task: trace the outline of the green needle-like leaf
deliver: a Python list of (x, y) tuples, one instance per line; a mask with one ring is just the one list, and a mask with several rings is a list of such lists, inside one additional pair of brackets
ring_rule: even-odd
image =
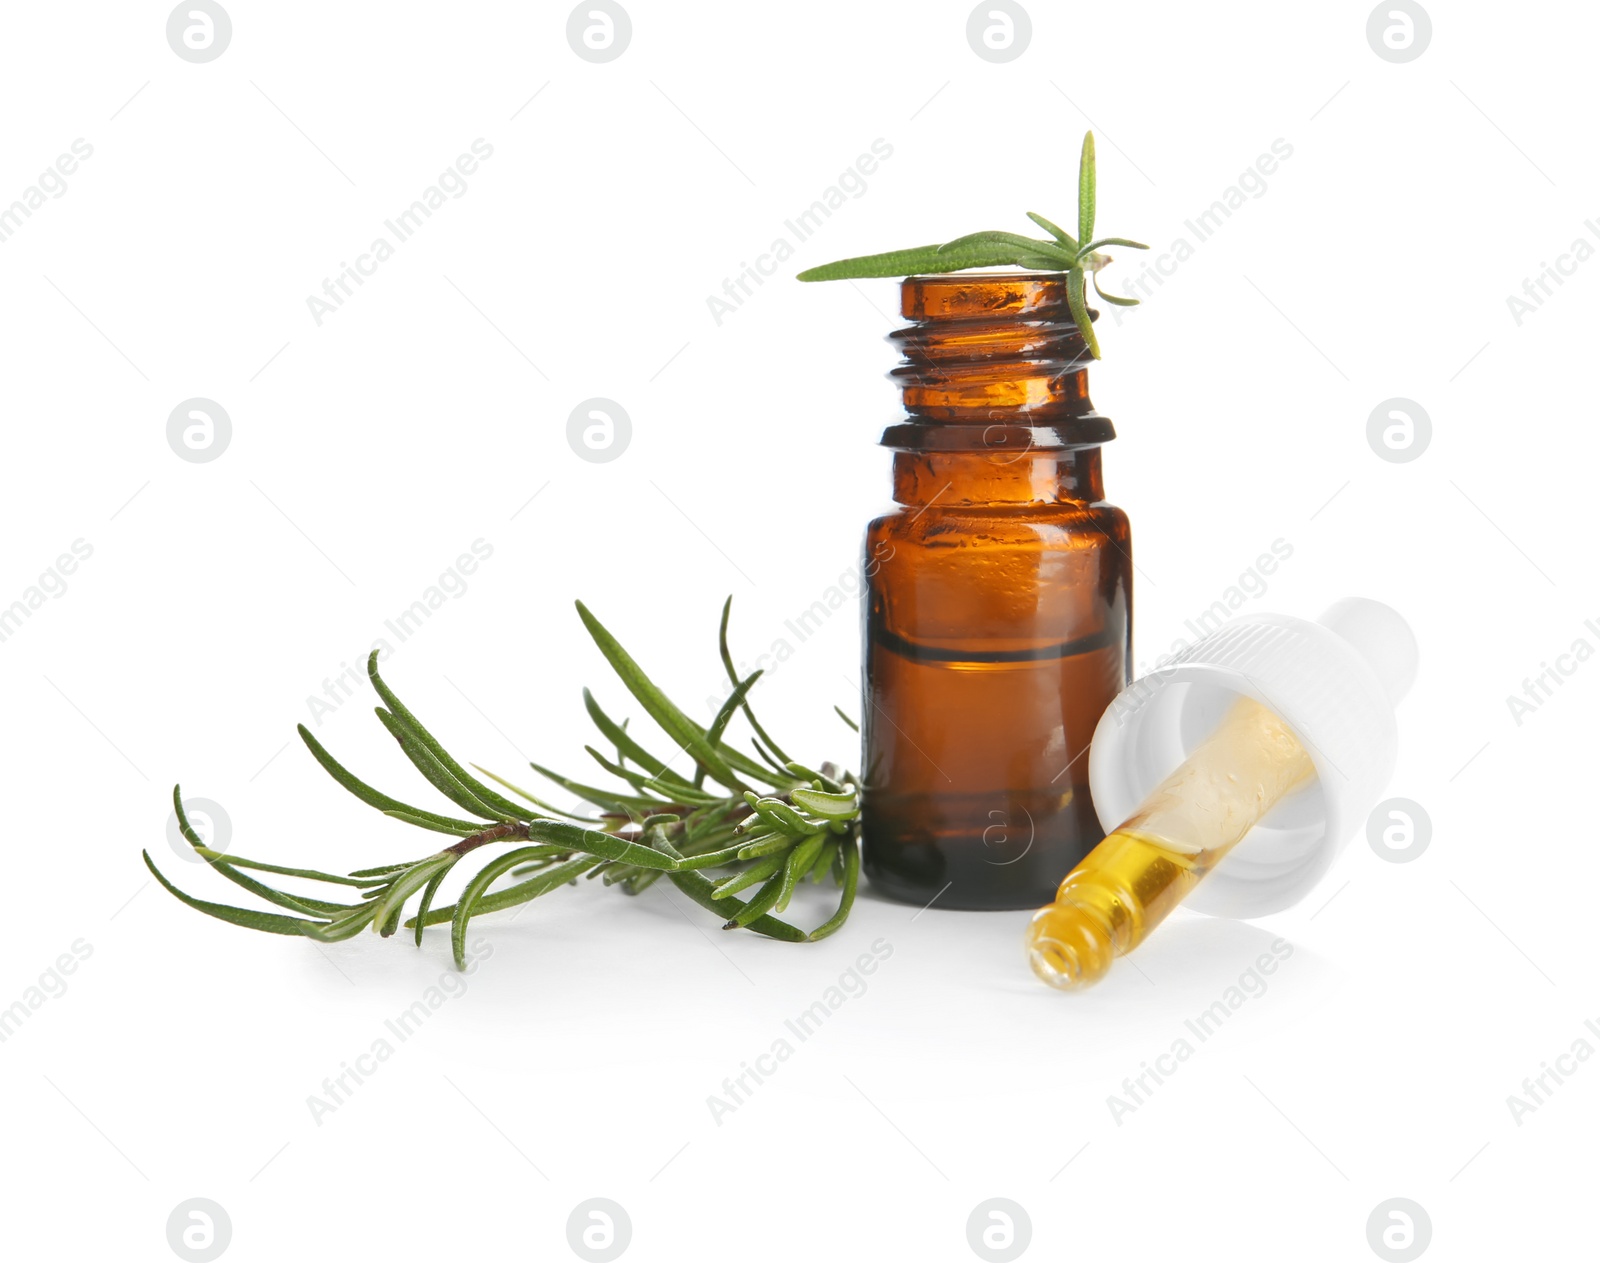
[(828, 840), (825, 836), (817, 835), (796, 846), (789, 854), (783, 872), (783, 882), (779, 896), (773, 910), (780, 913), (786, 911), (799, 879), (809, 871)]
[(669, 768), (665, 763), (647, 751), (601, 709), (589, 689), (585, 688), (583, 694), (586, 710), (601, 732), (622, 754), (631, 759), (657, 779), (687, 786), (692, 783), (686, 778)]
[(659, 690), (615, 638), (588, 610), (581, 602), (576, 602), (577, 610), (592, 638), (625, 685), (657, 723), (720, 783), (736, 791), (748, 788), (733, 772), (721, 753), (708, 742), (704, 731), (695, 724)]
[(459, 807), (487, 820), (497, 822), (526, 816), (525, 809), (519, 808), (510, 816), (489, 805), (479, 798), (462, 782), (413, 734), (412, 730), (393, 714), (382, 708), (375, 708), (376, 716), (394, 738), (404, 754), (432, 785)]
[(456, 857), (446, 852), (419, 863), (396, 878), (389, 889), (377, 903), (373, 913), (373, 920), (385, 937), (394, 932), (390, 923), (400, 911), (408, 898), (427, 884), (436, 872), (450, 868), (456, 861)]
[(473, 764), (474, 769), (515, 793), (547, 814), (587, 823), (594, 823), (593, 818), (580, 815), (554, 806), (536, 797), (527, 791), (479, 765)]
[(800, 272), (797, 279), (808, 282), (831, 280), (949, 273), (973, 268), (1018, 265), (1020, 253), (1036, 254), (1040, 252), (1036, 243), (1026, 250), (1007, 243), (977, 242), (947, 250), (941, 246), (930, 246), (846, 259)]
[[(750, 689), (764, 672), (757, 670), (744, 680), (737, 683), (723, 703), (706, 732), (707, 743), (714, 747), (720, 746), (722, 737), (734, 714), (743, 702)], [(703, 784), (706, 770), (702, 765), (696, 775), (694, 784), (697, 788)]]
[(531, 768), (548, 779), (581, 798), (598, 806), (630, 816), (639, 816), (653, 811), (663, 805), (662, 800), (619, 793), (575, 781), (538, 764), (530, 764)]
[[(457, 903), (452, 920), (451, 937), (453, 955), (458, 968), (465, 968), (465, 937), (468, 923), (480, 899), (491, 883), (502, 874), (526, 860), (535, 848), (522, 848), (500, 856), (491, 861), (469, 881)], [(419, 916), (419, 930), (423, 916)]]
[(1019, 257), (1039, 257), (1047, 261), (1044, 266), (1071, 267), (1075, 261), (1075, 252), (1064, 249), (1058, 242), (1034, 238), (999, 230), (987, 230), (963, 236), (941, 246), (938, 252), (942, 254), (968, 246), (987, 245), (1015, 247)]
[(1078, 253), (1080, 257), (1086, 257), (1096, 251), (1103, 246), (1114, 245), (1143, 250), (1149, 250), (1149, 246), (1143, 243), (1124, 238), (1114, 237), (1105, 237), (1097, 240), (1084, 246)]
[(774, 909), (784, 888), (785, 872), (780, 870), (767, 880), (758, 893), (754, 896), (724, 924), (723, 929), (743, 928), (756, 919)]
[[(902, 277), (921, 273), (932, 274), (1000, 266), (1065, 272), (1069, 286), (1069, 306), (1092, 359), (1101, 356), (1084, 297), (1084, 274), (1104, 267), (1111, 259), (1097, 252), (1100, 246), (1117, 245), (1146, 250), (1145, 244), (1121, 237), (1093, 238), (1097, 207), (1095, 146), (1092, 132), (1086, 132), (1081, 146), (1078, 191), (1078, 234), (1076, 238), (1042, 215), (1029, 211), (1026, 216), (1050, 234), (1050, 240), (1032, 238), (1000, 230), (987, 230), (964, 235), (942, 244), (844, 259), (802, 271), (797, 278), (804, 282), (873, 277)], [(1096, 283), (1096, 291), (1111, 302), (1126, 306), (1134, 302), (1106, 295)]]
[(1081, 242), (1087, 242), (1092, 239), (1096, 210), (1095, 146), (1092, 131), (1085, 132), (1080, 159), (1078, 213), (1078, 237)]
[(844, 923), (852, 909), (858, 883), (860, 867), (860, 856), (858, 850), (853, 841), (842, 846), (842, 865), (841, 898), (835, 914), (809, 934), (809, 941), (817, 941), (833, 933)]
[(1068, 289), (1069, 305), (1090, 356), (1097, 359), (1101, 356), (1087, 305), (1083, 272), (1079, 269), (1068, 274)]
[(314, 936), (323, 928), (321, 923), (208, 902), (190, 896), (170, 883), (155, 865), (147, 852), (142, 852), (146, 866), (162, 887), (185, 904), (214, 918), (247, 928), (288, 936)]
[(836, 793), (804, 789), (792, 790), (790, 796), (795, 805), (817, 816), (832, 820), (848, 820), (854, 818), (860, 808), (854, 794)]
[(1078, 242), (1069, 234), (1049, 220), (1029, 210), (1027, 217), (1051, 234), (1062, 245), (1075, 256), (1078, 252), (1079, 248)]
[[(813, 884), (819, 883), (827, 874), (831, 868), (838, 853), (839, 843), (829, 839), (819, 851), (810, 871), (806, 876), (806, 880)], [(854, 845), (853, 840), (849, 845)]]
[(384, 812), (402, 812), (424, 827), (447, 833), (458, 833), (464, 827), (470, 832), (476, 831), (479, 826), (471, 822), (454, 819), (411, 806), (380, 792), (358, 779), (334, 759), (303, 724), (297, 726), (297, 731), (304, 743), (324, 769), (342, 786), (362, 801)]
[(393, 716), (430, 755), (476, 800), (497, 814), (491, 818), (522, 819), (527, 815), (519, 805), (503, 797), (491, 788), (476, 781), (443, 747), (400, 700), (382, 679), (378, 669), (378, 651), (369, 654), (368, 665), (369, 679)]
[(620, 779), (624, 780), (646, 795), (657, 795), (656, 802), (658, 806), (672, 804), (695, 805), (706, 805), (722, 801), (717, 796), (702, 791), (691, 785), (687, 786), (664, 782), (632, 771), (610, 760), (592, 746), (584, 746), (585, 751), (604, 769)]
[[(730, 683), (737, 686), (739, 679), (728, 643), (728, 629), (731, 610), (732, 594), (726, 598), (722, 611), (719, 628), (719, 652)], [(746, 699), (741, 702), (744, 714), (758, 740), (778, 756), (779, 770), (788, 759), (757, 720), (752, 708)]]
[(451, 866), (445, 866), (436, 871), (423, 889), (416, 916), (413, 918), (415, 946), (421, 947), (423, 939), (423, 934), (432, 902), (439, 887), (449, 872)]
[(734, 894), (760, 882), (781, 870), (786, 858), (780, 854), (767, 856), (736, 875), (715, 886), (712, 893), (719, 898)]
[(1141, 300), (1134, 298), (1109, 294), (1102, 289), (1096, 275), (1093, 280), (1093, 284), (1096, 294), (1103, 300), (1118, 306), (1138, 306)]

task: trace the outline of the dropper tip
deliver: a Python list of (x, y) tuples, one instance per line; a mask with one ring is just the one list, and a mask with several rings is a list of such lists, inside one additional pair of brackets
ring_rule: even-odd
[(1040, 980), (1059, 990), (1081, 990), (1099, 981), (1108, 972), (1115, 953), (1110, 928), (1086, 906), (1074, 903), (1055, 903), (1039, 910), (1030, 923), (1026, 936), (1030, 967)]

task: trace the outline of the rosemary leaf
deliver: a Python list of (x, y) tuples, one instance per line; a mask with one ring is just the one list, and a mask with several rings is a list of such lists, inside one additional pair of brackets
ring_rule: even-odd
[(690, 719), (660, 691), (615, 638), (588, 610), (581, 602), (576, 602), (577, 610), (592, 638), (624, 684), (656, 722), (720, 783), (736, 791), (747, 788), (731, 769), (721, 753), (708, 742), (704, 731)]
[(572, 793), (598, 806), (633, 816), (650, 811), (662, 805), (661, 800), (619, 793), (577, 782), (538, 764), (530, 763), (533, 770)]
[(1091, 241), (1095, 219), (1096, 201), (1095, 150), (1092, 130), (1085, 133), (1080, 156), (1078, 217), (1078, 237), (1081, 242)]
[(723, 898), (763, 881), (780, 870), (784, 862), (783, 855), (769, 855), (753, 864), (739, 873), (715, 886), (712, 892), (717, 898)]
[(428, 914), (435, 894), (452, 866), (446, 866), (436, 871), (423, 889), (416, 915), (411, 923), (414, 927), (414, 942), (417, 947), (421, 947)]
[(1068, 250), (1076, 255), (1079, 249), (1078, 242), (1063, 230), (1049, 220), (1033, 212), (1029, 211), (1026, 216), (1049, 233)]
[[(759, 668), (743, 681), (737, 682), (715, 716), (711, 725), (706, 732), (707, 742), (714, 747), (720, 746), (722, 736), (734, 714), (747, 695), (750, 689), (763, 673)], [(703, 785), (706, 769), (702, 766), (696, 774), (694, 783), (697, 788)]]
[(1007, 245), (1015, 247), (1019, 263), (1023, 256), (1038, 257), (1044, 260), (1042, 265), (1025, 265), (1066, 268), (1072, 266), (1076, 259), (1076, 252), (1066, 250), (1060, 243), (997, 230), (987, 230), (959, 237), (939, 247), (940, 255), (965, 246), (984, 245)]
[[(202, 847), (197, 850), (206, 860), (223, 859), (233, 867), (307, 879), (327, 883), (361, 887), (385, 884), (382, 876), (370, 873), (351, 874), (342, 876), (313, 870), (276, 865), (225, 854)], [(391, 866), (390, 871), (401, 869), (410, 865)]]
[(646, 750), (602, 710), (589, 689), (585, 688), (582, 692), (586, 710), (603, 735), (617, 747), (620, 753), (631, 759), (658, 780), (684, 785), (691, 784), (687, 778), (672, 770), (662, 761)]
[(474, 769), (507, 788), (548, 814), (593, 824), (594, 818), (580, 815), (554, 806), (492, 772), (476, 764), (472, 764)]
[(632, 771), (608, 759), (594, 747), (585, 745), (584, 750), (604, 769), (647, 795), (654, 794), (659, 804), (708, 805), (723, 801), (715, 795), (703, 791), (693, 785), (681, 785), (646, 776)]
[(778, 901), (784, 887), (785, 873), (782, 868), (772, 875), (756, 894), (723, 925), (724, 930), (743, 928), (756, 919), (772, 910)]
[(491, 788), (476, 781), (444, 748), (401, 701), (383, 680), (378, 670), (378, 652), (374, 651), (368, 656), (368, 678), (395, 718), (458, 783), (476, 800), (498, 813), (487, 818), (522, 819), (526, 815), (519, 805), (503, 797)]
[(404, 754), (433, 786), (462, 809), (494, 822), (526, 817), (525, 809), (519, 808), (510, 816), (487, 804), (468, 789), (396, 715), (380, 707), (375, 709), (376, 716), (395, 739)]
[(1093, 278), (1093, 286), (1097, 295), (1103, 300), (1117, 306), (1138, 306), (1141, 300), (1134, 298), (1109, 294), (1102, 289), (1097, 274)]
[[(730, 683), (737, 686), (739, 679), (728, 643), (728, 630), (731, 611), (732, 595), (726, 598), (721, 614), (719, 629), (719, 652)], [(747, 699), (741, 703), (747, 721), (759, 740), (777, 755), (780, 771), (782, 763), (787, 762), (787, 758), (758, 721)], [(758, 753), (762, 752), (758, 744)]]
[(836, 793), (804, 789), (792, 790), (790, 796), (795, 805), (817, 816), (832, 820), (852, 820), (860, 809), (854, 794)]
[(1111, 245), (1122, 246), (1143, 250), (1149, 249), (1148, 245), (1125, 238), (1113, 237), (1105, 237), (1097, 240), (1083, 247), (1079, 254), (1085, 258), (1103, 246)]
[(353, 906), (306, 898), (299, 898), (252, 879), (224, 860), (210, 860), (210, 866), (224, 877), (268, 902), (311, 918), (336, 916), (350, 912)]
[(786, 911), (799, 879), (809, 871), (828, 840), (824, 835), (816, 835), (797, 845), (789, 854), (783, 872), (783, 882), (778, 899), (772, 910), (780, 913)]
[(1085, 295), (1084, 274), (1082, 270), (1074, 270), (1068, 274), (1068, 286), (1069, 304), (1090, 356), (1096, 359), (1100, 358), (1099, 347), (1088, 310)]
[(412, 823), (441, 832), (458, 834), (464, 828), (469, 832), (475, 832), (479, 826), (471, 822), (458, 820), (411, 806), (382, 793), (358, 779), (330, 755), (302, 723), (296, 729), (306, 747), (333, 779), (359, 799), (381, 811), (403, 813)]
[[(468, 924), (480, 899), (491, 883), (504, 872), (525, 861), (535, 848), (521, 848), (497, 857), (486, 865), (468, 882), (456, 904), (451, 927), (451, 939), (453, 955), (458, 968), (465, 968), (465, 937)], [(419, 912), (418, 923), (419, 932), (425, 920), (426, 912)]]
[(198, 899), (187, 894), (170, 883), (155, 865), (147, 852), (142, 852), (146, 866), (163, 888), (186, 905), (215, 918), (236, 925), (269, 933), (291, 936), (312, 936), (323, 928), (318, 922), (239, 908)]
[(410, 809), (404, 810), (393, 809), (384, 811), (384, 814), (413, 826), (462, 837), (474, 834), (481, 830), (481, 823), (463, 822), (451, 827), (440, 825)]
[(853, 839), (847, 843), (840, 843), (829, 839), (824, 846), (820, 848), (815, 861), (806, 877), (811, 884), (819, 884), (832, 867), (840, 845), (854, 845)]
[(817, 941), (835, 932), (847, 919), (852, 909), (856, 893), (860, 868), (860, 852), (853, 842), (843, 845), (840, 849), (842, 868), (841, 897), (836, 913), (810, 933), (807, 941)]
[(378, 900), (372, 914), (377, 929), (386, 937), (395, 931), (389, 926), (394, 914), (399, 912), (410, 895), (426, 885), (434, 873), (450, 867), (456, 862), (456, 856), (444, 852), (420, 862), (396, 878), (382, 899)]
[(797, 279), (805, 282), (946, 273), (976, 268), (1017, 264), (1018, 247), (1005, 243), (977, 242), (947, 250), (940, 244), (851, 258), (815, 267), (799, 273)]

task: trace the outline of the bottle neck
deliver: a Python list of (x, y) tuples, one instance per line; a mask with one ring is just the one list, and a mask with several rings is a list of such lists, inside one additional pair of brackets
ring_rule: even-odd
[(900, 385), (907, 418), (885, 430), (882, 443), (894, 450), (894, 499), (905, 505), (1092, 502), (1103, 498), (1099, 445), (1116, 436), (1110, 421), (1096, 412), (1088, 392), (1086, 347), (1068, 306), (1065, 273), (961, 273), (907, 278), (902, 284), (901, 314), (913, 323), (888, 335), (905, 357), (890, 376)]
[(893, 461), (893, 499), (905, 506), (927, 506), (1092, 503), (1104, 500), (1101, 454), (1098, 445), (1061, 451), (1012, 453), (896, 451)]

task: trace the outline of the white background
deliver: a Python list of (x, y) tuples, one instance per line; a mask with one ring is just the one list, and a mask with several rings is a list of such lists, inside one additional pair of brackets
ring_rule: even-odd
[[(453, 1250), (468, 1258), (565, 1258), (568, 1213), (594, 1195), (626, 1207), (639, 1260), (715, 1255), (967, 1258), (966, 1217), (984, 1198), (1012, 1198), (1032, 1219), (1032, 1256), (1368, 1259), (1367, 1216), (1389, 1197), (1414, 1199), (1433, 1222), (1429, 1257), (1490, 1259), (1582, 1249), (1600, 1068), (1587, 1061), (1518, 1125), (1506, 1100), (1600, 1021), (1591, 926), (1594, 659), (1518, 724), (1506, 702), (1600, 617), (1587, 519), (1596, 446), (1590, 371), (1600, 263), (1587, 263), (1519, 326), (1505, 301), (1600, 216), (1591, 131), (1595, 14), (1571, 5), (1432, 4), (1432, 45), (1407, 65), (1371, 51), (1365, 3), (1032, 5), (1032, 44), (1006, 65), (968, 47), (965, 3), (631, 4), (632, 44), (609, 65), (584, 62), (568, 47), (564, 4), (336, 5), (231, 2), (232, 44), (208, 65), (173, 54), (163, 4), (6, 5), (0, 53), (0, 206), (83, 137), (94, 153), (0, 248), (5, 421), (0, 606), (21, 598), (77, 539), (93, 553), (1, 646), (8, 830), (0, 1006), (21, 998), (80, 939), (93, 953), (0, 1047), (7, 1241), (29, 1257), (170, 1258), (165, 1221), (185, 1198), (210, 1197), (232, 1218), (231, 1260)], [(1095, 992), (1062, 997), (1029, 976), (1018, 942), (1027, 914), (921, 913), (864, 895), (844, 932), (812, 948), (729, 934), (659, 886), (637, 901), (587, 886), (474, 926), (490, 955), (426, 1026), (319, 1125), (306, 1102), (450, 968), (447, 935), (318, 946), (231, 929), (184, 909), (146, 878), (140, 848), (203, 897), (242, 895), (167, 846), (171, 785), (225, 806), (237, 854), (342, 869), (419, 856), (433, 842), (345, 796), (291, 737), (303, 721), (356, 770), (403, 797), (424, 793), (360, 695), (317, 721), (307, 703), (480, 538), (493, 555), (388, 661), (387, 678), (456, 752), (522, 780), (529, 758), (587, 775), (580, 683), (632, 713), (571, 611), (582, 597), (696, 715), (721, 688), (715, 618), (730, 591), (741, 658), (786, 640), (794, 652), (759, 688), (770, 725), (803, 757), (851, 762), (858, 636), (853, 600), (803, 644), (784, 625), (854, 570), (861, 525), (886, 502), (893, 282), (801, 287), (788, 275), (831, 258), (1071, 215), (1078, 141), (1098, 128), (1102, 228), (1166, 248), (1279, 137), (1294, 156), (1135, 313), (1103, 321), (1093, 397), (1117, 423), (1105, 484), (1135, 525), (1138, 662), (1147, 666), (1280, 537), (1294, 552), (1249, 607), (1311, 616), (1349, 592), (1388, 600), (1411, 618), (1424, 648), (1393, 787), (1432, 817), (1433, 843), (1417, 861), (1387, 864), (1358, 836), (1305, 905), (1251, 926), (1181, 914)], [(894, 153), (772, 280), (717, 325), (706, 302), (880, 137)], [(320, 327), (305, 302), (480, 137), (494, 156)], [(706, 1101), (879, 938), (893, 955), (744, 1105), (715, 1123)], [(1293, 952), (1259, 993), (1130, 1115), (1107, 1105), (1279, 936)], [(612, 463), (580, 461), (565, 438), (570, 409), (598, 395), (629, 411), (633, 443)], [(1432, 445), (1413, 463), (1381, 461), (1365, 439), (1371, 409), (1401, 395), (1432, 416)], [(180, 461), (165, 439), (173, 406), (200, 395), (228, 410), (232, 443), (213, 463)], [(1104, 280), (1118, 288), (1142, 266), (1125, 250)]]

